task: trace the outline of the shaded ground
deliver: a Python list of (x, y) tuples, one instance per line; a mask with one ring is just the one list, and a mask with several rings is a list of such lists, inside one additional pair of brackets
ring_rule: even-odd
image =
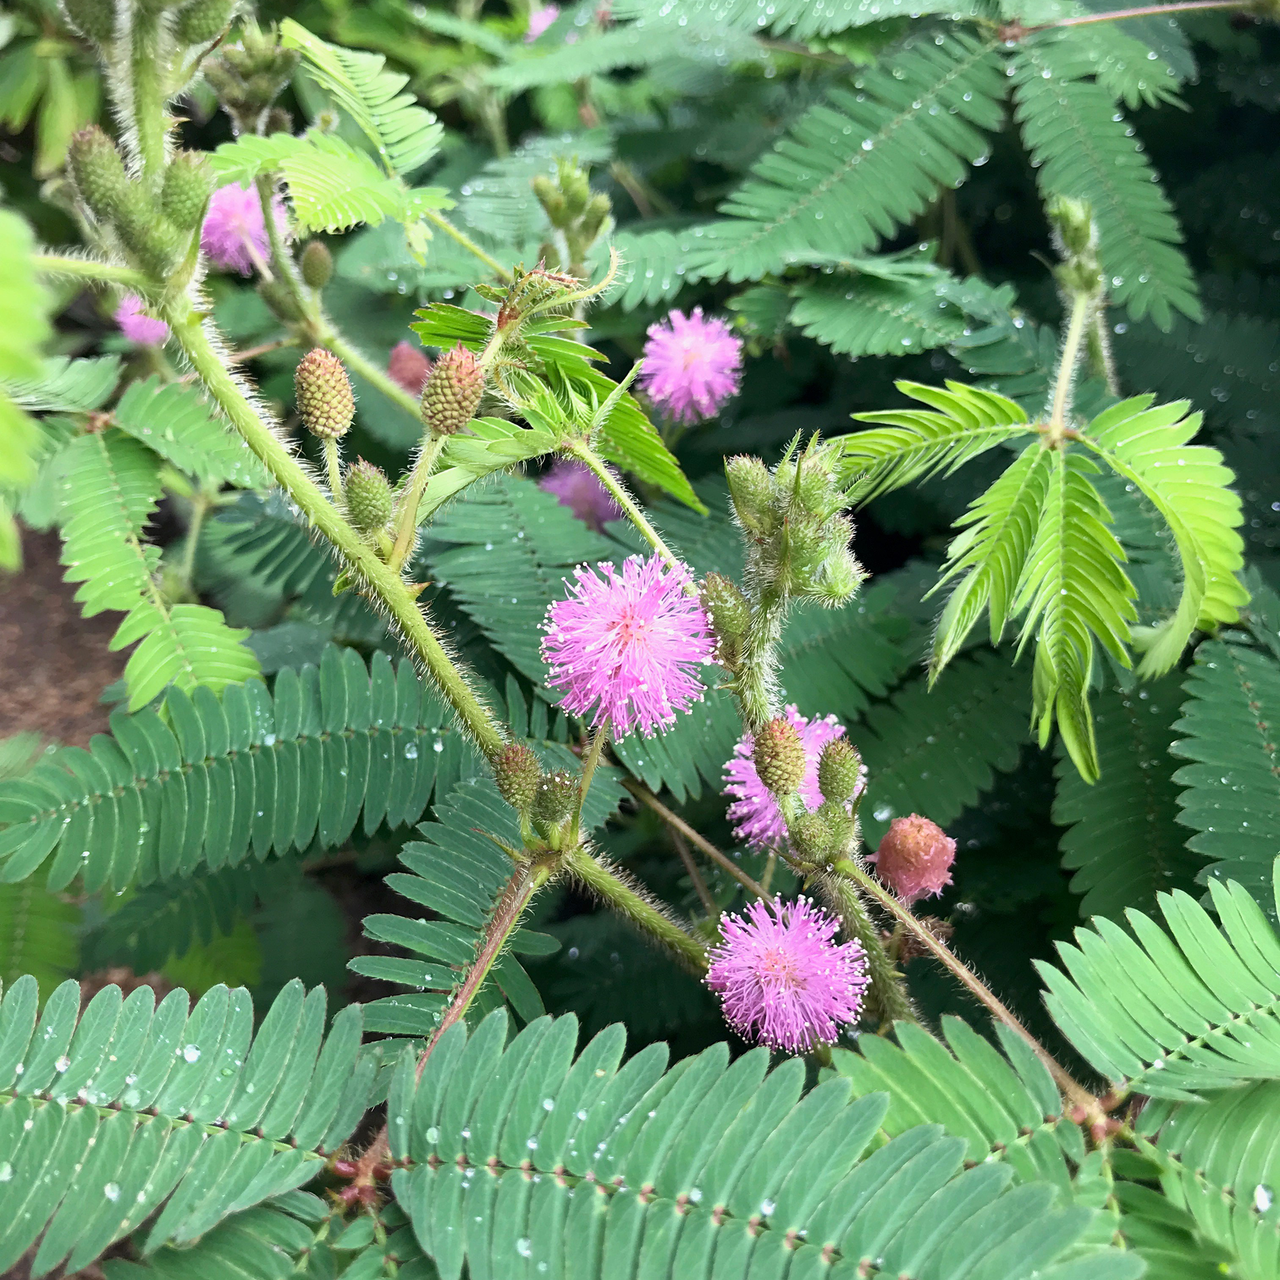
[(0, 708), (0, 739), (25, 730), (37, 733), (44, 740), (85, 746), (92, 734), (107, 730), (107, 709), (98, 702), (102, 690), (122, 674), (126, 655), (111, 652), (106, 648), (119, 622), (119, 614), (107, 613), (85, 620), (73, 599), (75, 588), (62, 581), (58, 535), (23, 532), (24, 569), (16, 576), (0, 572)]

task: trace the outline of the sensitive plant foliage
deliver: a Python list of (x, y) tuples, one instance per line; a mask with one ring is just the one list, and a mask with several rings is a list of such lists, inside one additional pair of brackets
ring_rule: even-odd
[(722, 941), (712, 952), (705, 983), (721, 997), (727, 1021), (743, 1035), (777, 1049), (793, 1053), (810, 1049), (817, 1044), (835, 1042), (840, 1025), (856, 1022), (868, 979), (864, 952), (856, 940), (834, 944), (839, 921), (803, 898), (780, 904), (752, 903), (742, 916), (730, 915), (721, 920)]
[(647, 736), (673, 724), (678, 712), (685, 712), (705, 695), (698, 668), (711, 660), (712, 645), (706, 619), (697, 597), (690, 593), (691, 576), (683, 566), (671, 567), (657, 556), (628, 558), (618, 572), (612, 564), (577, 568), (572, 595), (549, 606), (541, 652), (548, 665), (548, 687), (561, 691), (560, 705), (568, 712), (586, 718), (597, 728), (607, 724), (619, 738), (637, 730)]
[(1218, 125), (1267, 112), (1271, 34), (1257, 5), (1187, 42), (1177, 26), (1042, 12), (882, 14), (874, 5), (627, 0), (562, 15), (556, 6), (365, 6), (381, 54), (324, 39), (355, 31), (341, 2), (304, 28), (270, 4), (64, 0), (65, 21), (20, 5), (0, 57), (0, 122), (21, 132), (38, 101), (36, 172), (51, 208), (14, 187), (34, 225), (83, 243), (43, 251), (17, 214), (0, 213), (0, 561), (15, 560), (14, 520), (56, 533), (83, 612), (118, 614), (124, 678), (103, 692), (111, 727), (83, 747), (0, 746), (0, 1266), (40, 1275), (101, 1263), (111, 1280), (193, 1275), (811, 1275), (1002, 1277), (1276, 1276), (1274, 1168), (1280, 947), (1274, 927), (1280, 652), (1271, 505), (1275, 252), (1254, 189), (1271, 158), (1249, 154), (1237, 210), (1227, 161), (1166, 196), (1128, 112), (1154, 133), (1201, 61), (1196, 112), (1176, 116), (1181, 168), (1224, 153)]

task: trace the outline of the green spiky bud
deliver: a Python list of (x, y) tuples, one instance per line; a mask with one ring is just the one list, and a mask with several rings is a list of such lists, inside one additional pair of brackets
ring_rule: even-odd
[(113, 0), (62, 0), (63, 13), (71, 27), (85, 38), (101, 46), (114, 39), (115, 23), (115, 8)]
[(346, 470), (343, 487), (347, 515), (351, 524), (361, 535), (372, 535), (384, 529), (391, 517), (393, 505), (392, 489), (384, 472), (377, 466), (360, 459)]
[(324, 243), (312, 239), (305, 247), (301, 256), (301, 270), (303, 278), (308, 287), (317, 290), (323, 289), (329, 282), (332, 277), (334, 265), (332, 255)]
[(307, 429), (322, 439), (337, 439), (346, 433), (354, 419), (354, 397), (351, 383), (341, 362), (331, 353), (323, 348), (314, 348), (301, 359), (295, 374), (295, 389), (297, 408)]
[(577, 165), (564, 164), (559, 168), (560, 188), (563, 193), (569, 215), (573, 218), (581, 217), (592, 195), (587, 173)]
[(200, 225), (213, 188), (213, 180), (207, 160), (200, 154), (189, 152), (178, 152), (172, 159), (165, 172), (161, 195), (161, 210), (172, 225), (182, 231), (191, 231)]
[(238, 0), (191, 0), (177, 16), (174, 29), (177, 40), (184, 45), (203, 44), (213, 40), (229, 26)]
[(460, 343), (453, 350), (443, 353), (435, 363), (426, 381), (421, 398), (421, 414), (428, 428), (434, 435), (452, 435), (463, 429), (475, 415), (480, 403), (485, 384), (485, 373), (472, 353)]
[(534, 194), (544, 209), (553, 226), (563, 228), (568, 221), (566, 203), (563, 195), (553, 180), (545, 174), (539, 174), (534, 177), (531, 184)]
[(853, 798), (864, 778), (862, 760), (856, 748), (845, 738), (836, 738), (826, 744), (819, 759), (818, 772), (819, 789), (825, 800), (842, 804)]
[(1090, 205), (1085, 201), (1069, 197), (1055, 196), (1047, 204), (1046, 213), (1060, 241), (1060, 249), (1064, 256), (1079, 256), (1091, 253), (1096, 248), (1096, 232)]
[(98, 126), (91, 125), (73, 135), (69, 148), (69, 161), (78, 192), (85, 204), (100, 221), (113, 221), (129, 190), (129, 183), (121, 156), (113, 140)]
[(598, 238), (612, 217), (612, 208), (610, 198), (605, 193), (597, 193), (591, 197), (582, 215), (579, 234), (585, 246), (589, 246)]
[(712, 572), (707, 574), (700, 588), (700, 599), (718, 642), (721, 660), (730, 667), (736, 662), (742, 641), (745, 637), (751, 620), (751, 607), (745, 595), (733, 581), (719, 574)]
[(825, 817), (817, 812), (807, 812), (798, 815), (788, 826), (788, 842), (794, 854), (805, 864), (821, 866), (830, 861), (831, 832)]
[(527, 816), (534, 805), (542, 778), (541, 764), (535, 752), (526, 743), (514, 742), (505, 746), (493, 760), (495, 781), (500, 794), (522, 817)]
[(772, 525), (770, 509), (774, 493), (773, 479), (764, 463), (760, 459), (746, 455), (740, 455), (727, 460), (725, 466), (726, 476), (737, 519), (745, 530), (753, 534), (764, 534)]
[(579, 778), (569, 771), (557, 771), (540, 777), (532, 803), (530, 816), (535, 830), (554, 847), (558, 847), (563, 837), (565, 825), (570, 821), (576, 809), (579, 796)]
[(806, 759), (803, 744), (796, 728), (787, 718), (779, 717), (770, 721), (754, 736), (753, 759), (760, 780), (775, 796), (784, 797), (792, 794), (798, 790), (806, 772)]
[(521, 272), (507, 289), (502, 301), (496, 323), (499, 330), (507, 330), (519, 324), (522, 319), (538, 314), (553, 313), (564, 304), (564, 300), (579, 290), (582, 282), (574, 276), (538, 267), (531, 271)]

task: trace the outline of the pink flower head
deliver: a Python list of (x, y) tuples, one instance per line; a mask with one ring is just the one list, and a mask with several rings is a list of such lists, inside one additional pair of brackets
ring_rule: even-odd
[(741, 365), (742, 342), (732, 334), (724, 320), (704, 318), (700, 308), (695, 308), (689, 317), (674, 309), (664, 321), (650, 326), (644, 352), (644, 365), (638, 381), (652, 401), (676, 422), (688, 424), (713, 416), (738, 389)]
[(432, 362), (421, 349), (408, 341), (402, 340), (393, 347), (389, 355), (387, 370), (388, 374), (394, 382), (412, 395), (417, 396), (422, 393), (426, 378), (432, 368)]
[(916, 814), (895, 818), (882, 838), (876, 853), (866, 860), (876, 864), (880, 878), (908, 905), (922, 898), (939, 895), (944, 887), (952, 883), (950, 871), (955, 858), (956, 842), (932, 821)]
[(746, 908), (743, 916), (728, 914), (721, 921), (723, 942), (711, 950), (706, 984), (720, 994), (726, 1021), (745, 1038), (751, 1037), (770, 1047), (791, 1052), (801, 1052), (835, 1040), (839, 1024), (856, 1022), (869, 980), (865, 954), (857, 940), (834, 944), (838, 921), (802, 897), (789, 904), (755, 901)]
[[(269, 256), (269, 244), (260, 198), (255, 187), (246, 188), (234, 183), (219, 188), (212, 194), (201, 234), (201, 248), (210, 262), (219, 268), (237, 271), (247, 277), (257, 265)], [(276, 196), (272, 202), (273, 214), (281, 234), (287, 234), (287, 220), (282, 202)]]
[(557, 497), (561, 505), (568, 507), (576, 517), (599, 531), (606, 522), (617, 519), (624, 513), (593, 472), (584, 464), (575, 460), (563, 459), (556, 462), (538, 482), (541, 489)]
[[(760, 779), (753, 759), (754, 737), (748, 733), (738, 742), (733, 756), (725, 765), (725, 794), (735, 799), (726, 811), (738, 838), (757, 848), (776, 848), (783, 843), (786, 833), (785, 821), (776, 799)], [(799, 733), (805, 754), (806, 770), (798, 792), (807, 809), (815, 809), (823, 802), (818, 782), (818, 765), (823, 747), (830, 741), (843, 736), (846, 729), (832, 716), (810, 719), (800, 716), (795, 704), (786, 706), (784, 713)]]
[(606, 718), (619, 738), (638, 728), (646, 737), (674, 723), (676, 711), (684, 712), (703, 696), (703, 686), (694, 671), (712, 658), (713, 641), (700, 601), (686, 589), (693, 578), (686, 568), (671, 569), (656, 555), (649, 558), (630, 556), (619, 571), (607, 561), (594, 568), (579, 566), (568, 598), (551, 604), (543, 627), (542, 656), (550, 668), (547, 684), (562, 691), (561, 708), (574, 715), (591, 716), (598, 727)]
[(559, 6), (555, 4), (547, 4), (532, 11), (524, 38), (526, 43), (531, 43), (538, 39), (556, 20), (559, 16), (561, 11)]
[(125, 337), (132, 342), (140, 345), (161, 346), (168, 340), (170, 333), (169, 327), (164, 321), (151, 317), (144, 312), (142, 300), (136, 294), (128, 294), (123, 299), (114, 314), (114, 318)]

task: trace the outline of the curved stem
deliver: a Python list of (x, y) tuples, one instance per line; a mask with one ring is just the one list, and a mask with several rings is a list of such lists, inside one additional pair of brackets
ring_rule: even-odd
[(111, 285), (120, 285), (141, 293), (147, 290), (151, 284), (150, 280), (141, 272), (131, 268), (84, 259), (53, 254), (34, 254), (31, 260), (35, 270), (46, 274), (61, 275), (96, 284)]
[(497, 277), (505, 283), (509, 283), (513, 278), (512, 272), (441, 214), (434, 210), (424, 208), (420, 211), (424, 217), (465, 249), (470, 252), (492, 270)]
[(420, 417), (419, 400), (406, 391), (385, 372), (368, 358), (324, 318), (320, 318), (317, 330), (317, 338), (320, 344), (328, 349), (348, 367), (372, 385), (385, 397), (416, 419)]
[(450, 658), (403, 582), (351, 528), (304, 469), (261, 419), (227, 370), (187, 299), (178, 299), (166, 308), (166, 319), (203, 384), (230, 421), (315, 528), (333, 544), (383, 604), (464, 726), (486, 757), (492, 759), (505, 743), (497, 722)]
[(1148, 5), (1091, 14), (1069, 17), (1029, 27), (1023, 27), (1016, 22), (1008, 24), (1004, 29), (1007, 39), (1019, 39), (1043, 30), (1119, 21), (1127, 19), (1206, 10), (1235, 9), (1246, 10), (1252, 6), (1239, 0), (1176, 0), (1172, 3)]
[(441, 435), (432, 437), (421, 450), (415, 464), (401, 508), (397, 515), (397, 525), (395, 539), (388, 563), (392, 570), (398, 572), (411, 552), (417, 528), (417, 513), (431, 474), (449, 437)]
[(672, 842), (699, 899), (710, 920), (714, 922), (720, 917), (720, 911), (706, 884), (704, 879), (688, 848), (686, 841), (679, 831), (671, 829), (670, 833)]
[(979, 978), (896, 897), (853, 861), (845, 859), (836, 865), (834, 879), (843, 878), (854, 881), (871, 896), (926, 948), (1000, 1022), (1007, 1026), (1024, 1040), (1049, 1071), (1057, 1085), (1071, 1101), (1086, 1106), (1096, 1106), (1096, 1099), (1067, 1073), (1020, 1021)]
[(607, 716), (602, 724), (597, 728), (592, 738), (590, 746), (584, 758), (577, 805), (571, 824), (569, 838), (570, 843), (576, 846), (579, 840), (582, 813), (591, 782), (602, 755), (603, 750), (609, 739), (609, 722)]
[(910, 1003), (903, 977), (890, 959), (881, 941), (879, 930), (870, 918), (854, 884), (840, 875), (826, 874), (819, 879), (819, 884), (828, 902), (843, 923), (846, 933), (859, 942), (865, 954), (871, 982), (870, 993), (883, 1022), (891, 1023), (898, 1020), (918, 1021)]

